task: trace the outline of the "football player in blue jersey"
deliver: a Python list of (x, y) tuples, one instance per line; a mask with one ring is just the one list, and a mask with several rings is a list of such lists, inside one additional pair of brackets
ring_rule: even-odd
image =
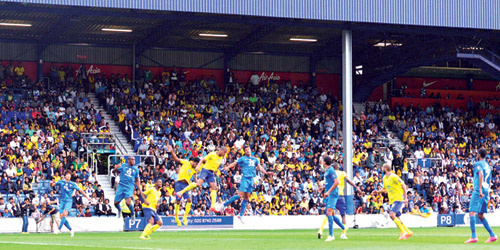
[(239, 215), (237, 217), (243, 224), (242, 217), (247, 205), (249, 199), (253, 191), (253, 180), (256, 175), (256, 168), (261, 172), (267, 175), (271, 175), (275, 173), (271, 172), (267, 172), (260, 164), (258, 158), (252, 156), (250, 146), (245, 146), (244, 151), (245, 155), (241, 157), (236, 161), (225, 167), (224, 170), (226, 171), (233, 168), (237, 165), (241, 168), (242, 177), (238, 191), (239, 191), (238, 195), (232, 196), (229, 200), (224, 203), (224, 207), (240, 198), (242, 199), (240, 211)]
[(479, 219), (483, 225), (490, 235), (489, 239), (484, 242), (489, 243), (497, 241), (498, 237), (494, 233), (484, 215), (487, 211), (487, 206), (489, 199), (489, 191), (491, 180), (491, 168), (489, 164), (485, 160), (487, 153), (485, 148), (480, 148), (478, 152), (479, 161), (474, 164), (474, 170), (473, 189), (470, 201), (469, 208), (470, 222), (471, 234), (471, 238), (464, 242), (467, 244), (470, 243), (476, 243), (478, 240), (476, 233), (476, 212)]
[(132, 202), (135, 185), (139, 188), (141, 195), (142, 199), (148, 204), (140, 187), (139, 171), (135, 163), (135, 157), (129, 155), (128, 162), (120, 165), (116, 165), (112, 172), (120, 172), (120, 178), (114, 201), (115, 206), (118, 210), (118, 217), (122, 216), (121, 215), (121, 208), (120, 203), (124, 198), (126, 201), (126, 203), (132, 214), (132, 218), (131, 222), (134, 223), (135, 221), (135, 215), (133, 206)]
[(84, 197), (90, 201), (90, 199), (83, 190), (80, 189), (75, 182), (71, 181), (71, 177), (72, 173), (69, 169), (64, 172), (64, 178), (56, 183), (53, 180), (50, 184), (51, 187), (57, 186), (59, 190), (60, 198), (60, 203), (59, 210), (62, 211), (61, 218), (59, 225), (58, 231), (54, 232), (57, 234), (62, 230), (63, 225), (67, 227), (71, 234), (71, 237), (74, 237), (74, 232), (69, 224), (66, 217), (71, 210), (73, 202), (73, 196), (72, 198), (74, 192), (80, 192)]

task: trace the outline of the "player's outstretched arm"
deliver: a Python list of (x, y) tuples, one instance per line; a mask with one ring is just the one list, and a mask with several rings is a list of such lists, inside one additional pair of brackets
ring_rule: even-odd
[(355, 185), (355, 183), (346, 176), (345, 178), (344, 176), (344, 180), (352, 186), (359, 192), (361, 192), (361, 189)]
[(224, 171), (226, 171), (230, 169), (232, 169), (237, 165), (237, 161), (236, 161), (232, 163), (223, 168)]
[(168, 145), (167, 147), (167, 151), (171, 153), (172, 157), (172, 159), (176, 162), (180, 162), (180, 160), (175, 153), (172, 147), (173, 146)]
[(112, 170), (112, 172), (113, 174), (117, 172), (118, 172), (118, 168), (120, 167), (120, 164), (115, 164), (115, 165)]
[(372, 191), (372, 196), (378, 195), (383, 193), (387, 193), (387, 190), (383, 188), (382, 189), (377, 191), (377, 190)]
[(82, 189), (81, 189), (77, 190), (88, 200), (90, 201), (92, 199), (88, 196), (87, 195)]
[(195, 170), (196, 172), (200, 172), (203, 165), (204, 164), (206, 163), (206, 157), (204, 157), (197, 165)]
[(266, 175), (272, 175), (275, 173), (272, 171), (267, 171), (261, 166), (263, 165), (258, 164), (257, 167), (259, 171)]
[(136, 178), (135, 183), (138, 188), (139, 191), (144, 204), (149, 205), (149, 202), (148, 202), (144, 193), (141, 188), (140, 179), (138, 178)]

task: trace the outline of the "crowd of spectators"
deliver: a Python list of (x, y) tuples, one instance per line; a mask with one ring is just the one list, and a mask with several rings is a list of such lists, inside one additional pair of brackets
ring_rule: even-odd
[[(12, 62), (5, 65), (0, 66), (0, 107), (0, 193), (4, 203), (21, 205), (27, 196), (38, 208), (43, 204), (58, 206), (58, 197), (57, 190), (52, 190), (47, 183), (60, 180), (62, 172), (68, 169), (73, 171), (72, 180), (90, 196), (94, 197), (93, 201), (89, 203), (82, 202), (81, 197), (75, 197), (75, 209), (98, 211), (97, 206), (100, 202), (104, 203), (105, 199), (102, 191), (99, 187), (95, 174), (90, 175), (89, 166), (85, 156), (88, 147), (87, 142), (89, 138), (95, 140), (98, 136), (89, 136), (88, 133), (103, 132), (109, 132), (109, 124), (105, 124), (101, 113), (97, 113), (84, 90), (78, 87), (82, 80), (81, 76), (75, 79), (59, 77), (51, 84), (58, 87), (47, 88), (44, 83), (33, 83), (24, 73), (24, 68), (20, 61), (15, 68)], [(0, 216), (7, 217), (17, 214), (9, 204), (4, 208), (0, 199)]]
[[(3, 170), (0, 188), (0, 193), (25, 194), (23, 182), (34, 184), (41, 181), (60, 178), (61, 170), (74, 168), (74, 179), (94, 198), (90, 203), (80, 202), (75, 196), (75, 207), (80, 213), (92, 207), (96, 215), (113, 215), (108, 201), (99, 194), (99, 186), (95, 179), (87, 174), (85, 160), (76, 156), (85, 150), (85, 140), (80, 137), (80, 133), (107, 131), (102, 117), (89, 102), (86, 91), (95, 91), (101, 104), (116, 121), (138, 155), (149, 155), (140, 166), (141, 189), (153, 187), (154, 180), (162, 179), (164, 183), (159, 211), (160, 215), (172, 215), (175, 199), (173, 184), (177, 180), (179, 168), (166, 151), (166, 145), (172, 145), (179, 158), (201, 157), (223, 145), (230, 146), (223, 164), (229, 164), (242, 155), (242, 146), (248, 144), (265, 169), (276, 173), (273, 177), (259, 176), (255, 179), (255, 190), (247, 207), (241, 208), (238, 201), (225, 208), (221, 204), (236, 192), (241, 178), (239, 169), (218, 172), (218, 200), (215, 206), (219, 214), (232, 215), (243, 209), (247, 215), (276, 215), (325, 214), (323, 194), (320, 190), (323, 172), (318, 160), (321, 155), (329, 155), (343, 167), (342, 138), (342, 104), (334, 97), (321, 93), (309, 83), (282, 81), (262, 81), (256, 74), (249, 79), (234, 79), (230, 88), (222, 88), (213, 76), (200, 76), (190, 82), (182, 69), (173, 67), (156, 76), (147, 68), (138, 68), (136, 74), (140, 81), (133, 81), (126, 75), (102, 73), (85, 77), (89, 85), (79, 84), (71, 84), (64, 78), (56, 78), (58, 89), (48, 91), (35, 83), (26, 104), (17, 104), (10, 98), (0, 99), (2, 103), (0, 146), (4, 147), (1, 156)], [(409, 186), (409, 202), (402, 211), (425, 216), (431, 213), (465, 212), (472, 187), (472, 167), (478, 147), (488, 148), (488, 159), (493, 170), (489, 210), (499, 209), (500, 176), (498, 164), (498, 131), (495, 122), (489, 117), (479, 118), (471, 112), (435, 106), (425, 108), (396, 106), (392, 109), (385, 103), (365, 104), (365, 110), (357, 110), (353, 120), (353, 182), (363, 191), (354, 193), (355, 213), (383, 213), (389, 209), (387, 197), (371, 196), (372, 190), (381, 188), (382, 174), (379, 168), (386, 162), (392, 163), (395, 171)], [(208, 215), (211, 202), (206, 184), (203, 188), (192, 189), (193, 205), (192, 214), (199, 216)], [(398, 136), (406, 146), (401, 150), (387, 143)], [(421, 158), (440, 158), (431, 165), (419, 165)], [(142, 214), (137, 190), (135, 210), (123, 212)], [(34, 194), (50, 200), (50, 190), (45, 194)], [(16, 110), (25, 112), (22, 120)]]
[[(392, 163), (401, 173), (406, 182), (430, 205), (434, 211), (443, 213), (456, 212), (461, 213), (466, 211), (472, 187), (473, 175), (473, 164), (475, 163), (478, 149), (484, 147), (488, 150), (487, 160), (492, 168), (491, 175), (492, 179), (490, 197), (488, 204), (489, 211), (494, 211), (500, 209), (500, 169), (498, 165), (499, 155), (499, 139), (500, 132), (498, 128), (499, 120), (490, 113), (484, 116), (479, 115), (478, 109), (484, 109), (487, 104), (486, 98), (476, 103), (469, 98), (466, 109), (457, 108), (447, 105), (441, 106), (438, 102), (428, 107), (395, 105), (394, 109), (388, 114), (388, 127), (399, 136), (405, 145), (398, 160)], [(417, 163), (424, 158), (434, 158), (438, 164), (429, 167)], [(402, 91), (405, 89), (403, 84)]]

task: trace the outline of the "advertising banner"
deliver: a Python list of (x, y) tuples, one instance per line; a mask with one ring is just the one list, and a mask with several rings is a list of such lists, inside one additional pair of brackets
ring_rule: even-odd
[[(227, 228), (233, 228), (233, 216), (218, 216), (216, 217), (188, 217), (188, 225), (186, 226), (178, 227), (175, 221), (175, 217), (161, 217), (163, 224), (160, 229), (204, 229)], [(124, 231), (142, 231), (146, 225), (147, 222), (143, 217), (138, 217), (133, 224), (131, 218), (125, 218)]]

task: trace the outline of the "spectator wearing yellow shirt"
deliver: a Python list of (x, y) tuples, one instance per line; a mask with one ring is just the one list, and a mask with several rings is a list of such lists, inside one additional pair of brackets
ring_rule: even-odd
[(408, 143), (411, 149), (414, 150), (415, 148), (415, 137), (412, 133), (412, 135), (410, 135), (408, 139)]
[(424, 148), (423, 150), (424, 152), (425, 157), (430, 157), (431, 153), (431, 149), (432, 150), (430, 146), (430, 144), (427, 144)]
[(25, 70), (22, 64), (22, 62), (18, 62), (17, 68), (16, 66), (14, 70), (14, 71), (17, 78), (18, 79), (19, 79), (24, 76)]
[(65, 82), (66, 77), (66, 73), (64, 68), (65, 67), (61, 66), (58, 71), (57, 74), (58, 74), (58, 78), (59, 82)]
[(303, 197), (302, 200), (299, 205), (301, 209), (302, 208), (306, 208), (304, 209), (309, 210), (309, 202), (308, 202), (306, 197)]

